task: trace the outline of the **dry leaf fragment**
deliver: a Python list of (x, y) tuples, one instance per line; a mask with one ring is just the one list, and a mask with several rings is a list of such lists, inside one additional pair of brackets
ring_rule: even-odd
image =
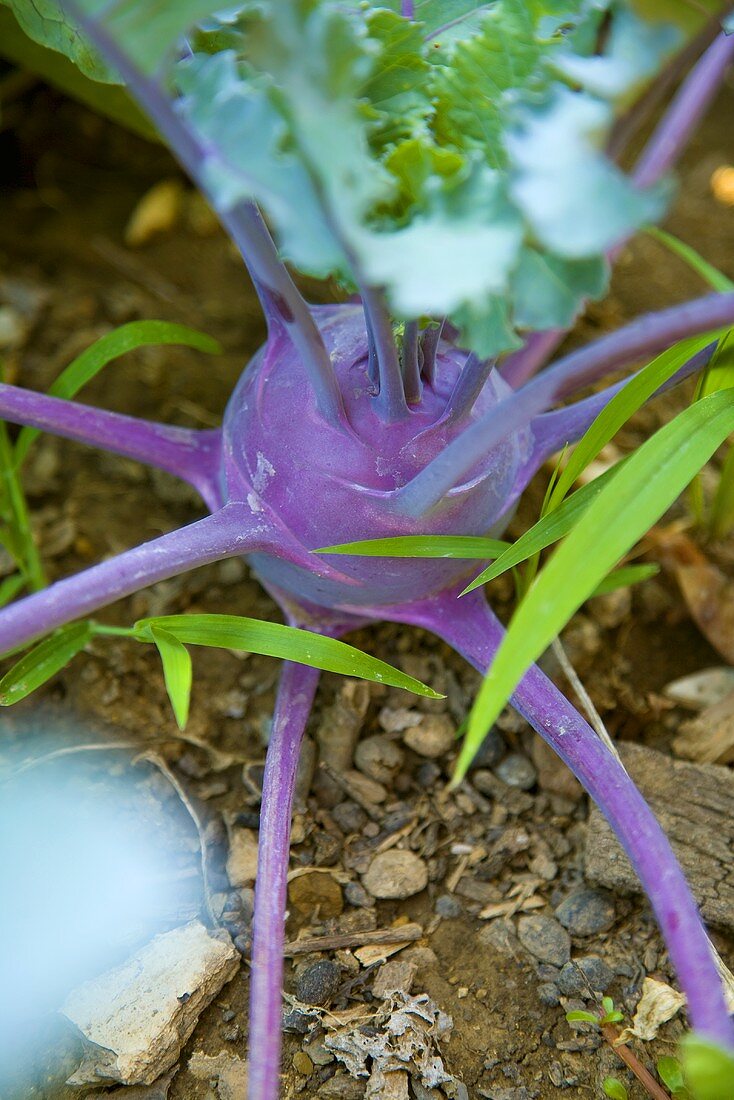
[(620, 1039), (631, 1035), (645, 1041), (654, 1039), (663, 1023), (672, 1019), (687, 1001), (683, 995), (665, 983), (646, 976), (643, 982), (642, 995), (634, 1015), (631, 1027), (625, 1029)]

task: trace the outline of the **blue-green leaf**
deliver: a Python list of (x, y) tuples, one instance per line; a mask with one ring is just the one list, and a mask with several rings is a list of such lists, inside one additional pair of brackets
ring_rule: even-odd
[(312, 553), (325, 554), (350, 555), (373, 557), (420, 558), (446, 558), (487, 559), (497, 557), (512, 545), (506, 541), (480, 536), (444, 535), (407, 535), (358, 541), (320, 548)]
[(695, 1034), (689, 1034), (682, 1040), (681, 1049), (683, 1066), (686, 1083), (690, 1089), (694, 1100), (724, 1100), (731, 1095), (734, 1084), (734, 1051), (725, 1049)]

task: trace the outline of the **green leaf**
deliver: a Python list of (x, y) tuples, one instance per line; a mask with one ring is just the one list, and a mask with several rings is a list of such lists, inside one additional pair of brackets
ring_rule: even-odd
[(647, 227), (648, 234), (658, 241), (683, 260), (706, 282), (715, 290), (719, 292), (726, 292), (734, 290), (734, 282), (703, 258), (694, 248), (673, 235), (657, 227)]
[(566, 1013), (566, 1020), (570, 1023), (587, 1023), (599, 1027), (599, 1018), (590, 1012), (583, 1010), (576, 1010)]
[(0, 584), (0, 608), (4, 607), (20, 593), (26, 585), (26, 580), (20, 572), (4, 578)]
[(568, 260), (529, 246), (522, 249), (513, 282), (514, 304), (514, 321), (519, 326), (534, 330), (540, 330), (556, 326), (570, 327), (584, 299), (598, 299), (608, 287), (609, 265), (603, 257), (580, 260)]
[(583, 471), (597, 456), (635, 412), (694, 355), (711, 344), (717, 333), (706, 333), (680, 342), (662, 353), (629, 380), (625, 385), (600, 412), (573, 450), (567, 463), (560, 475), (551, 495), (550, 506), (563, 499)]
[(734, 392), (727, 390), (712, 395), (684, 410), (635, 451), (604, 487), (542, 571), (513, 618), (507, 634), (482, 685), (470, 717), (469, 729), (457, 767), (457, 778), (464, 775), (485, 734), (529, 666), (538, 658), (613, 566), (663, 514), (734, 427)]
[(162, 627), (153, 621), (150, 626), (150, 632), (160, 655), (163, 667), (165, 684), (178, 726), (181, 730), (185, 729), (189, 711), (192, 682), (192, 662), (188, 651), (181, 641)]
[(658, 1059), (656, 1066), (657, 1072), (661, 1080), (676, 1098), (681, 1100), (688, 1095), (685, 1085), (682, 1066), (678, 1059), (668, 1056), (663, 1056)]
[(73, 62), (84, 75), (94, 80), (109, 83), (120, 83), (119, 79), (99, 56), (75, 23), (67, 14), (60, 0), (1, 0), (11, 10), (23, 32), (34, 42), (63, 54)]
[(292, 661), (344, 675), (356, 677), (405, 689), (429, 698), (443, 698), (439, 693), (388, 664), (345, 643), (310, 631), (239, 616), (208, 614), (185, 614), (143, 619), (135, 624), (136, 635), (140, 641), (152, 641), (152, 627), (160, 627), (183, 643), (259, 653)]
[[(135, 60), (136, 64), (146, 73), (155, 73), (163, 60), (170, 56), (176, 43), (181, 35), (206, 17), (215, 14), (223, 6), (215, 0), (145, 0), (114, 0), (75, 0), (76, 8), (85, 14), (102, 22), (107, 30)], [(32, 6), (24, 2), (23, 7)], [(34, 6), (39, 0), (32, 0)]]
[(721, 539), (727, 536), (734, 525), (734, 447), (730, 447), (722, 467), (718, 483), (711, 506), (710, 526), (712, 537), (716, 539)]
[(91, 637), (91, 628), (87, 622), (77, 622), (63, 627), (47, 638), (22, 657), (13, 666), (0, 680), (0, 706), (9, 706), (23, 699), (54, 676), (83, 649)]
[(628, 1092), (626, 1088), (619, 1079), (608, 1076), (603, 1080), (603, 1089), (606, 1096), (611, 1100), (628, 1100)]
[(320, 548), (311, 552), (321, 554), (354, 555), (372, 557), (418, 558), (446, 558), (487, 559), (496, 557), (509, 548), (511, 544), (505, 541), (481, 536), (443, 535), (409, 535), (358, 541)]
[[(48, 393), (53, 396), (69, 399), (73, 397), (111, 361), (131, 351), (150, 346), (179, 345), (193, 348), (211, 354), (221, 354), (221, 347), (212, 337), (184, 325), (162, 321), (134, 321), (122, 325), (113, 331), (102, 336), (67, 366), (50, 386)], [(26, 427), (19, 433), (15, 447), (15, 458), (18, 465), (23, 462), (34, 439), (40, 434), (40, 430)]]
[(464, 590), (463, 595), (488, 582), (510, 569), (515, 567), (568, 534), (590, 505), (623, 464), (623, 460), (572, 494), (557, 508), (543, 517), (517, 540), (489, 566)]
[(622, 567), (609, 573), (597, 586), (593, 592), (593, 596), (603, 595), (644, 581), (659, 573), (659, 566), (655, 564), (641, 564)]
[(685, 1080), (695, 1100), (724, 1100), (731, 1095), (734, 1082), (734, 1051), (727, 1050), (694, 1034), (687, 1034), (681, 1042), (681, 1051)]
[(47, 82), (101, 114), (153, 141), (159, 140), (155, 130), (121, 86), (115, 84), (100, 82), (105, 75), (100, 61), (100, 75), (95, 79), (87, 75), (62, 53), (36, 42), (23, 31), (9, 9), (0, 6), (0, 56), (25, 70), (37, 75)]

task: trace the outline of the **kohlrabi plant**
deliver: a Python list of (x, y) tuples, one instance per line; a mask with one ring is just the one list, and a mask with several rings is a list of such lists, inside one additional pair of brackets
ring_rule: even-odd
[[(544, 366), (586, 299), (603, 295), (615, 246), (664, 211), (670, 170), (734, 58), (734, 37), (715, 27), (628, 176), (605, 151), (619, 148), (646, 90), (685, 43), (666, 5), (639, 5), (663, 14), (653, 22), (621, 0), (426, 0), (378, 5), (320, 0), (247, 0), (224, 11), (206, 0), (8, 0), (28, 36), (65, 52), (93, 79), (121, 82), (218, 213), (248, 267), (267, 319), (268, 337), (233, 391), (220, 431), (195, 431), (141, 421), (0, 384), (0, 416), (134, 458), (190, 481), (212, 514), (17, 601), (0, 612), (0, 650), (13, 651), (46, 634), (53, 649), (61, 628), (159, 580), (228, 556), (243, 555), (299, 633), (302, 655), (284, 666), (265, 769), (252, 952), (249, 1092), (252, 1100), (270, 1100), (278, 1094), (283, 939), (291, 805), (300, 742), (308, 718), (328, 642), (363, 624), (381, 620), (418, 625), (436, 633), (483, 672), (491, 665), (504, 633), (479, 587), (458, 598), (472, 574), (465, 557), (407, 559), (311, 552), (365, 540), (444, 535), (476, 538), (486, 560), (486, 537), (500, 536), (529, 480), (550, 455), (578, 439), (634, 378), (574, 401), (580, 390), (688, 338), (699, 339), (678, 364), (657, 376), (647, 396), (705, 366), (723, 329), (734, 323), (734, 293), (714, 293), (642, 318)], [(603, 810), (641, 878), (685, 993), (698, 1043), (728, 1060), (734, 1037), (710, 943), (667, 839), (619, 761), (538, 667), (531, 665), (514, 688), (512, 703), (563, 759)], [(675, 456), (673, 485), (690, 478), (734, 428), (734, 391), (711, 394), (657, 446), (662, 463)], [(187, 686), (186, 645), (212, 641), (206, 617), (173, 616), (136, 625), (135, 636), (159, 645), (171, 684)], [(349, 296), (342, 304), (311, 307), (297, 289), (283, 260), (304, 274), (336, 277)], [(617, 510), (652, 492), (631, 461), (614, 479)], [(218, 644), (247, 647), (253, 629), (241, 620), (217, 617)], [(592, 504), (574, 529), (586, 554), (595, 554)], [(601, 557), (610, 570), (626, 548), (610, 538)], [(278, 637), (265, 652), (294, 656)], [(552, 514), (568, 518), (573, 493)], [(264, 623), (272, 637), (288, 628)], [(577, 568), (592, 583), (585, 558)]]

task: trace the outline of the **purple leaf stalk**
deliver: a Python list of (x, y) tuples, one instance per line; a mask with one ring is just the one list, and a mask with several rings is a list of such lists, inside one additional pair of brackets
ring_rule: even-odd
[[(193, 431), (153, 424), (0, 384), (0, 417), (134, 458), (177, 475), (195, 487), (212, 514), (18, 601), (0, 612), (0, 651), (12, 649), (164, 578), (230, 556), (243, 554), (291, 623), (337, 637), (367, 622), (391, 621), (419, 625), (436, 633), (478, 669), (487, 670), (503, 630), (479, 593), (457, 598), (473, 567), (456, 559), (414, 560), (315, 556), (310, 549), (368, 538), (421, 533), (484, 535), (502, 531), (530, 478), (559, 446), (578, 439), (621, 384), (552, 412), (555, 402), (687, 336), (734, 324), (734, 294), (716, 294), (639, 319), (558, 361), (532, 381), (520, 386), (527, 369), (503, 372), (456, 346), (448, 324), (421, 331), (409, 322), (400, 361), (381, 292), (367, 286), (359, 303), (310, 308), (283, 267), (258, 209), (246, 203), (222, 213), (222, 220), (244, 254), (268, 319), (269, 339), (243, 372), (218, 431)], [(711, 948), (688, 886), (661, 828), (625, 770), (556, 687), (534, 666), (517, 689), (512, 703), (562, 758), (602, 809), (642, 880), (686, 994), (693, 1028), (710, 1040), (734, 1048), (734, 1037)], [(275, 1100), (279, 1084), (283, 948), (291, 807), (299, 749), (318, 682), (318, 671), (286, 662), (282, 673), (264, 778), (252, 951), (249, 1100)], [(86, 24), (91, 37), (128, 84), (192, 177), (201, 184), (202, 148), (156, 85), (138, 72), (99, 26)], [(688, 78), (642, 161), (646, 180), (675, 158), (722, 72), (722, 46), (714, 44), (703, 59), (715, 58), (715, 79)], [(702, 367), (711, 350), (695, 357), (674, 381)]]

